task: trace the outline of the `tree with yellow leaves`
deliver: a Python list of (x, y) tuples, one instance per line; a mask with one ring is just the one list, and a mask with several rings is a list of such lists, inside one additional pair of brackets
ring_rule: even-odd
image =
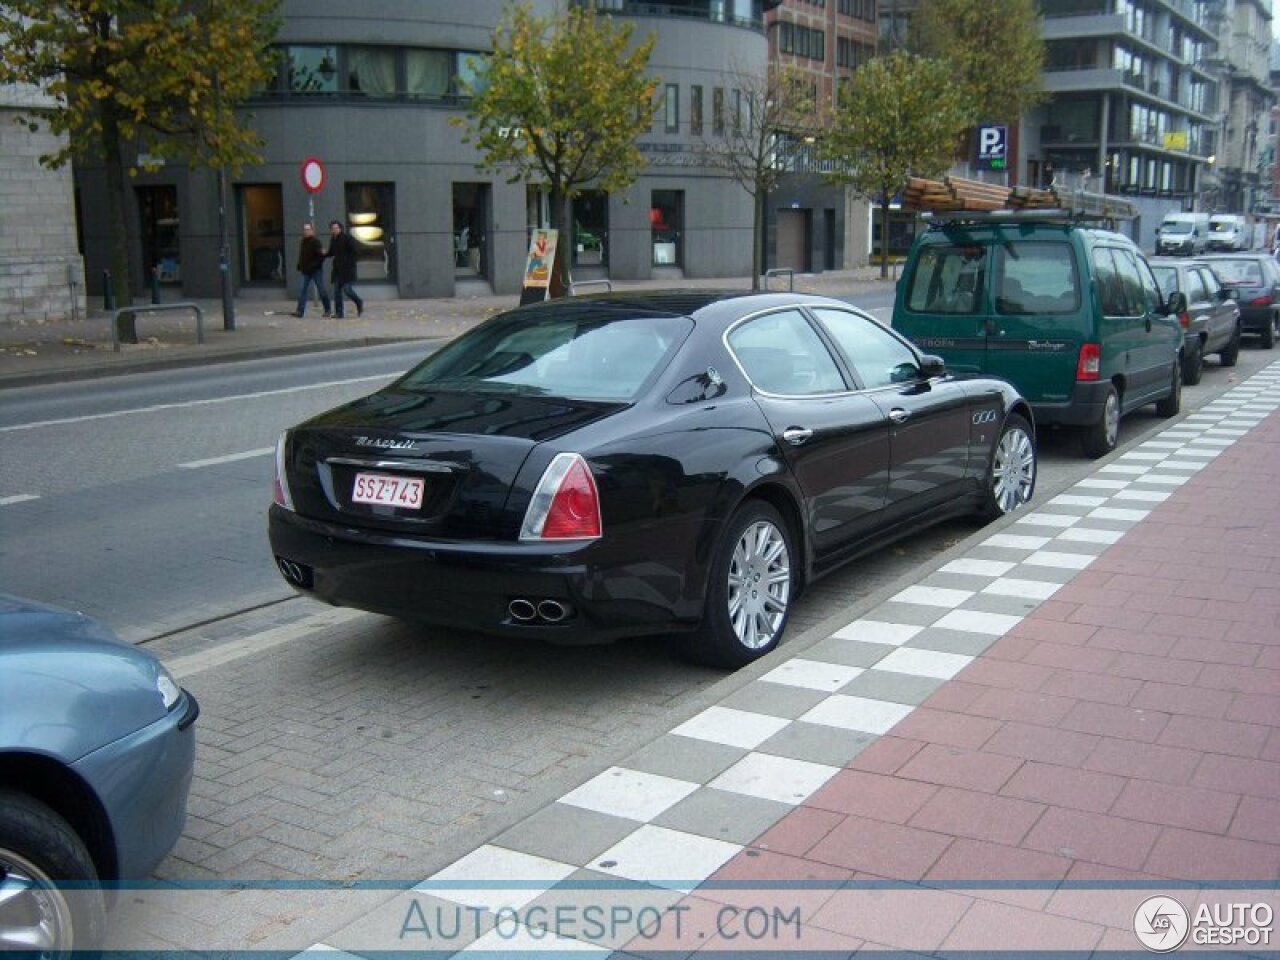
[(480, 169), (509, 173), (509, 182), (544, 181), (551, 192), (551, 225), (562, 232), (557, 253), (561, 284), (569, 285), (567, 258), (563, 256), (571, 220), (571, 200), (589, 182), (609, 192), (624, 189), (633, 182), (645, 163), (635, 139), (651, 125), (658, 79), (645, 73), (655, 40), (651, 37), (632, 43), (632, 26), (615, 24), (612, 18), (589, 7), (571, 6), (562, 16), (537, 17), (526, 4), (509, 6), (495, 32), (492, 51), (472, 88), (468, 116), (457, 121), (465, 130), (464, 142), (473, 143), (483, 156)]
[(70, 135), (65, 148), (40, 160), (53, 168), (75, 159), (96, 159), (105, 163), (112, 285), (118, 304), (130, 304), (129, 277), (141, 275), (137, 252), (128, 244), (125, 219), (126, 181), (137, 169), (131, 158), (140, 155), (235, 171), (256, 160), (261, 141), (236, 113), (235, 106), (268, 82), (276, 66), (269, 46), (277, 30), (277, 0), (5, 0), (0, 9), (0, 82), (38, 85), (54, 98), (54, 105), (23, 118), (27, 123), (46, 122), (53, 133)]
[(889, 209), (896, 195), (904, 189), (910, 176), (936, 177), (951, 165), (959, 136), (969, 123), (969, 113), (945, 63), (900, 52), (872, 59), (857, 70), (839, 98), (835, 121), (820, 142), (821, 152), (834, 164), (831, 179), (844, 183), (881, 209), (881, 278), (888, 276)]

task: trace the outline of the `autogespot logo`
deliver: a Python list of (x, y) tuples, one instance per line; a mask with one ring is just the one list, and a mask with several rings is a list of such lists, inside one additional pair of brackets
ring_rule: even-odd
[(1174, 898), (1162, 895), (1148, 898), (1136, 910), (1133, 923), (1135, 933), (1141, 944), (1151, 952), (1166, 953), (1175, 950), (1184, 943), (1189, 933), (1190, 917), (1185, 907)]

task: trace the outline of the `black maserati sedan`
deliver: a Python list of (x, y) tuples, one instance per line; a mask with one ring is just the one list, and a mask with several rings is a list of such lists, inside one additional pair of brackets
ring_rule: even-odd
[(268, 533), (278, 568), (293, 588), (323, 601), (449, 627), (562, 642), (594, 642), (632, 635), (677, 634), (695, 659), (729, 668), (743, 665), (775, 648), (803, 586), (859, 554), (958, 513), (995, 518), (1027, 504), (1035, 487), (1037, 457), (1031, 409), (1009, 383), (993, 378), (956, 376), (877, 320), (840, 301), (798, 294), (697, 291), (566, 298), (497, 315), (448, 344), (386, 388), (290, 428), (279, 440)]

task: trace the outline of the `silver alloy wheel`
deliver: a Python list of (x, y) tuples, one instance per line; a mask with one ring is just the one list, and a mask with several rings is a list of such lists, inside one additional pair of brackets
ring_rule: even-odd
[(24, 856), (12, 850), (0, 848), (0, 954), (13, 950), (53, 957), (69, 952), (73, 947), (73, 924), (70, 905), (63, 893), (56, 889), (47, 874)]
[(1036, 458), (1034, 446), (1029, 436), (1021, 427), (1014, 425), (1005, 430), (1001, 436), (994, 453), (992, 473), (993, 497), (1001, 513), (1007, 513), (1030, 501), (1036, 476)]
[(739, 641), (749, 650), (759, 650), (772, 642), (785, 618), (790, 594), (791, 575), (786, 541), (776, 526), (767, 520), (756, 520), (744, 530), (733, 550), (728, 571), (728, 610), (730, 622)]
[(1120, 412), (1118, 395), (1114, 390), (1109, 392), (1105, 402), (1103, 417), (1103, 423), (1105, 431), (1107, 450), (1113, 449), (1117, 445), (1120, 421)]

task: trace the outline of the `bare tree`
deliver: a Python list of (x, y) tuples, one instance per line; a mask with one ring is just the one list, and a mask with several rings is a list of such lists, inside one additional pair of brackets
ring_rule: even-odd
[(703, 163), (723, 171), (741, 186), (753, 199), (752, 260), (752, 290), (759, 289), (763, 266), (762, 251), (767, 197), (792, 166), (798, 149), (807, 149), (818, 129), (817, 98), (813, 82), (796, 69), (784, 68), (763, 73), (735, 69), (731, 75), (731, 86), (713, 99), (710, 129), (698, 148)]

